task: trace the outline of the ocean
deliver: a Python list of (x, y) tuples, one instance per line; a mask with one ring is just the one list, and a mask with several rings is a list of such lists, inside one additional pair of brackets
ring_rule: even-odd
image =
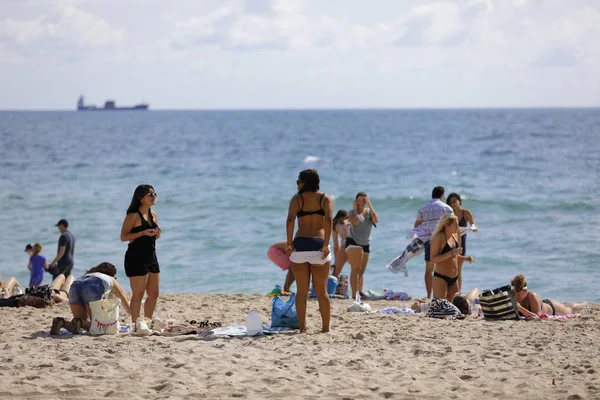
[(480, 232), (469, 233), (468, 251), (477, 261), (463, 266), (463, 288), (491, 289), (505, 284), (517, 273), (525, 274), (530, 290), (560, 301), (599, 301), (600, 185), (600, 109), (492, 109), (488, 110), (356, 110), (78, 112), (0, 112), (0, 222), (3, 230), (0, 241), (0, 274), (28, 284), (27, 257), (23, 250), (27, 243), (42, 242), (44, 255), (52, 261), (57, 252), (57, 220), (66, 217), (77, 240), (75, 275), (105, 260), (117, 265), (120, 280), (127, 282), (122, 265), (127, 243), (120, 242), (120, 227), (135, 187), (144, 182), (154, 186), (159, 196), (155, 208), (163, 234), (157, 245), (162, 292), (245, 293), (266, 293), (283, 282), (286, 274), (265, 257), (269, 245), (285, 239), (285, 222), (290, 198), (295, 192), (298, 173), (305, 168), (317, 168), (321, 178), (321, 189), (335, 198), (335, 209), (350, 209), (356, 192), (366, 191), (381, 220), (372, 233), (371, 258), (365, 274), (365, 288), (380, 291), (386, 287), (420, 297), (425, 296), (423, 255), (408, 261), (409, 277), (391, 274), (384, 266), (410, 243), (406, 236), (413, 225), (418, 207), (430, 200), (432, 187), (440, 185), (463, 196), (463, 206), (473, 212)]

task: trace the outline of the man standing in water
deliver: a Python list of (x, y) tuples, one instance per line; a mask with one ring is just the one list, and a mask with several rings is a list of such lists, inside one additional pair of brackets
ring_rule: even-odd
[(61, 233), (58, 243), (58, 249), (56, 258), (52, 262), (48, 271), (51, 273), (54, 280), (58, 275), (63, 274), (67, 277), (70, 275), (73, 268), (74, 262), (75, 239), (72, 233), (68, 229), (68, 221), (65, 219), (61, 219), (56, 225)]
[(424, 277), (427, 293), (427, 298), (431, 298), (432, 290), (432, 278), (435, 264), (430, 261), (430, 241), (432, 234), (441, 218), (446, 214), (453, 213), (452, 208), (444, 202), (445, 198), (444, 193), (444, 187), (438, 186), (432, 190), (432, 200), (419, 208), (413, 231), (410, 232), (425, 242), (425, 264), (426, 268)]

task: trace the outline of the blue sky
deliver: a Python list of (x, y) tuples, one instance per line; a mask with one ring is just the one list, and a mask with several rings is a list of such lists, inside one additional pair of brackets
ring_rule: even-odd
[(0, 109), (72, 109), (80, 92), (86, 95), (87, 102), (100, 104), (109, 97), (124, 105), (146, 100), (155, 109), (294, 108), (359, 108), (600, 106), (600, 2), (593, 0), (459, 0), (455, 1), (361, 0), (201, 0), (0, 0)]

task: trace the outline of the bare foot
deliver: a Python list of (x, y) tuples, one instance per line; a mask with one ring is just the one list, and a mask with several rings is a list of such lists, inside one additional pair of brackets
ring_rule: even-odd
[(323, 329), (322, 328), (321, 333), (328, 333), (329, 331), (329, 329)]

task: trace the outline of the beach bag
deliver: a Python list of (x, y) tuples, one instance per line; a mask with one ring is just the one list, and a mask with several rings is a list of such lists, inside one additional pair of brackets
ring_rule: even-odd
[(104, 294), (100, 300), (91, 302), (89, 304), (91, 311), (91, 321), (90, 334), (95, 335), (111, 334), (114, 335), (118, 334), (120, 325), (119, 322), (120, 299), (116, 298), (112, 293), (109, 292)]
[(485, 320), (516, 320), (520, 318), (518, 312), (516, 298), (516, 294), (513, 287), (509, 285), (491, 290), (484, 290), (479, 297), (480, 304)]
[(348, 276), (346, 275), (340, 275), (338, 278), (338, 284), (335, 291), (335, 294), (340, 296), (344, 298), (345, 299), (349, 297), (348, 294)]
[(357, 292), (355, 298), (353, 302), (347, 309), (348, 312), (371, 312), (372, 310), (369, 304), (362, 302), (359, 292)]
[(52, 291), (49, 286), (50, 285), (42, 285), (38, 286), (32, 287), (26, 289), (26, 294), (29, 296), (37, 297), (42, 299), (48, 303), (53, 302)]
[(427, 317), (440, 318), (454, 318), (460, 316), (461, 314), (460, 310), (453, 304), (446, 299), (438, 299), (434, 298), (429, 304), (429, 308), (427, 310)]
[(286, 302), (280, 297), (274, 297), (272, 301), (271, 327), (283, 327), (299, 329), (299, 322), (295, 305), (295, 293), (293, 293)]

